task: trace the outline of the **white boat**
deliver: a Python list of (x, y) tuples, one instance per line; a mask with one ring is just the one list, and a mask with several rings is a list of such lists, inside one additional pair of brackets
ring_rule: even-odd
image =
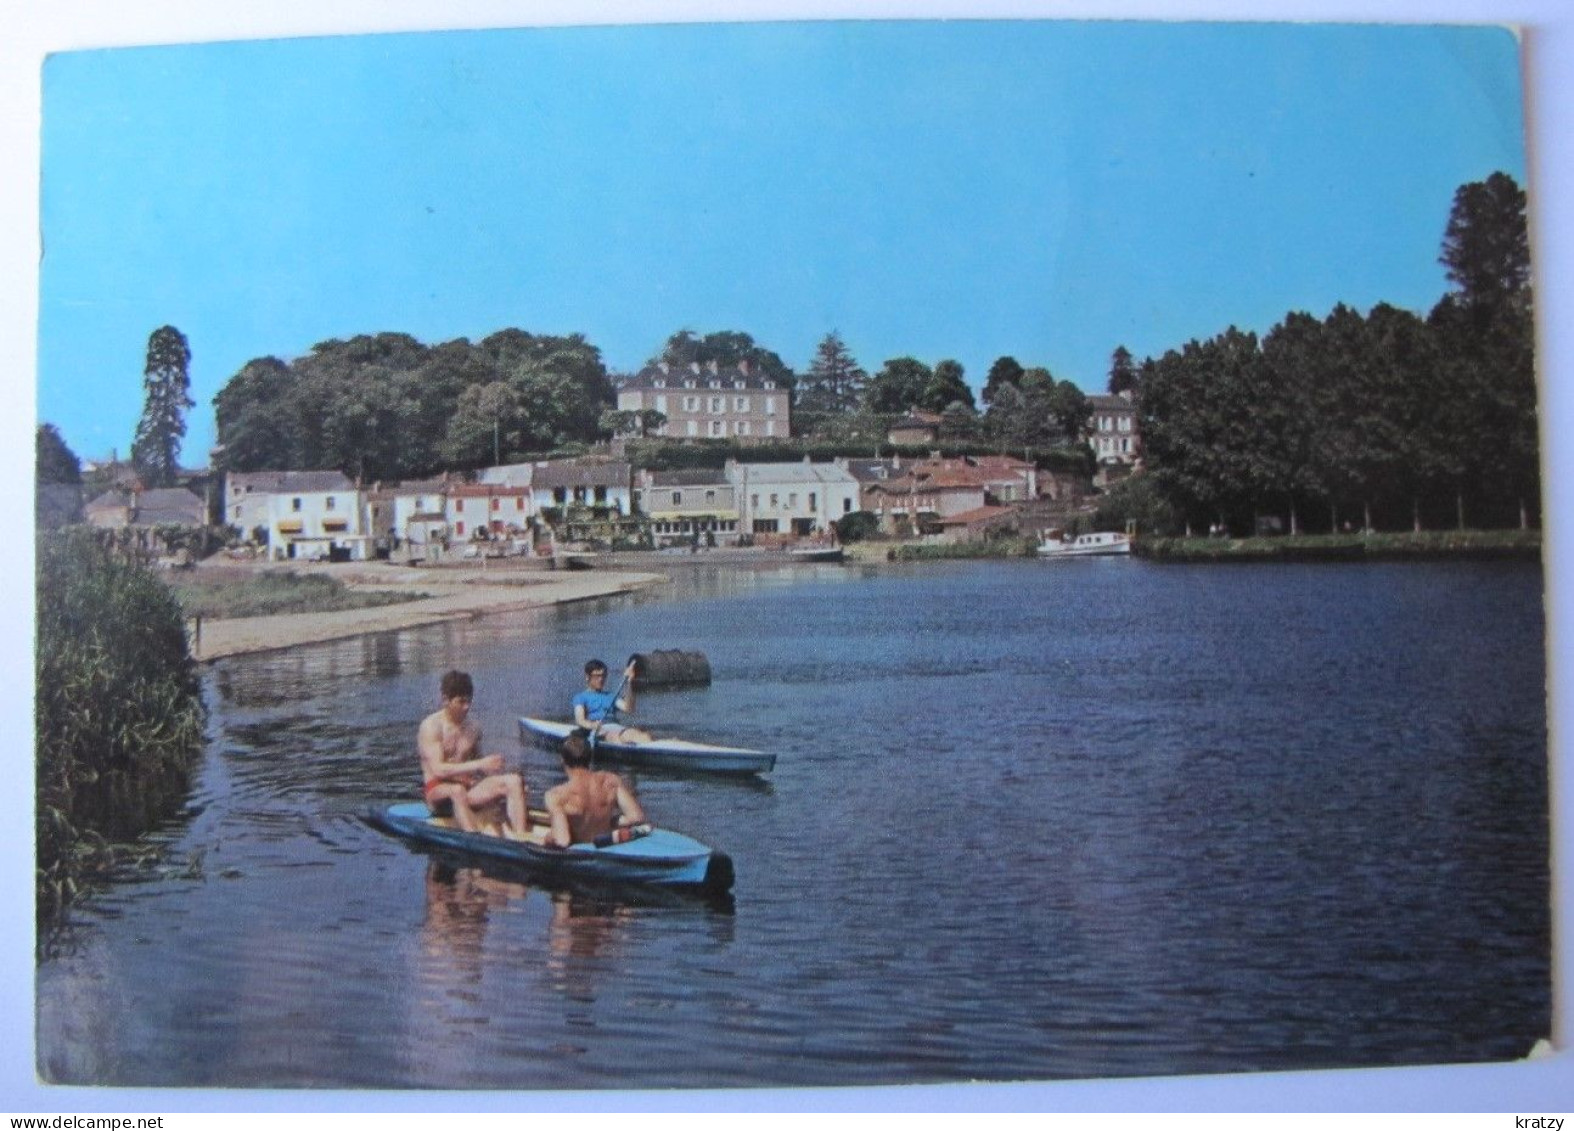
[(1125, 555), (1131, 552), (1131, 540), (1129, 535), (1116, 532), (1097, 532), (1079, 535), (1069, 540), (1046, 536), (1037, 549), (1038, 555), (1050, 558), (1062, 558), (1092, 556)]

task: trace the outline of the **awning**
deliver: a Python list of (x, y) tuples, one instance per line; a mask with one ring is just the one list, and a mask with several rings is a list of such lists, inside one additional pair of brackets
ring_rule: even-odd
[(277, 524), (277, 528), (280, 533), (301, 533), (303, 530), (303, 524), (302, 520), (296, 519), (282, 519)]
[(324, 518), (322, 524), (324, 530), (335, 530), (342, 531), (347, 529), (348, 522), (347, 518), (337, 517), (331, 518)]

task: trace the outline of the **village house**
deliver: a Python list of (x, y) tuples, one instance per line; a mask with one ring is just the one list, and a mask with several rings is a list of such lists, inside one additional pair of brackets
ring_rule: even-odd
[(988, 504), (988, 474), (971, 467), (930, 466), (915, 462), (899, 474), (868, 485), (864, 509), (878, 515), (881, 530), (892, 531), (900, 519), (920, 529), (936, 525), (938, 520), (958, 515), (984, 507)]
[(447, 488), (445, 514), (452, 538), (457, 541), (473, 541), (497, 539), (518, 539), (530, 536), (534, 511), (531, 488), (527, 485), (516, 486), (492, 483), (453, 484)]
[(1100, 465), (1135, 464), (1141, 457), (1141, 446), (1136, 407), (1129, 389), (1117, 395), (1097, 395), (1088, 397), (1090, 414), (1088, 424), (1089, 442)]
[(299, 559), (364, 560), (370, 557), (373, 539), (364, 517), (362, 492), (340, 471), (333, 470), (264, 473), (274, 477), (268, 485), (268, 543), (273, 560)]
[(622, 516), (632, 513), (631, 477), (632, 469), (626, 461), (545, 461), (534, 464), (529, 488), (535, 512), (540, 514), (554, 508), (560, 516), (570, 508), (588, 508)]
[(705, 539), (707, 544), (736, 545), (740, 535), (740, 518), (735, 487), (722, 469), (686, 469), (666, 471), (641, 470), (638, 474), (634, 494), (634, 505), (646, 517), (656, 546), (690, 544), (696, 539)]
[(679, 439), (732, 439), (746, 442), (788, 438), (791, 434), (790, 399), (787, 389), (772, 379), (753, 372), (746, 361), (725, 371), (713, 361), (707, 365), (693, 364), (686, 369), (676, 369), (663, 362), (647, 367), (623, 385), (618, 392), (618, 410), (635, 412), (655, 410), (666, 418), (666, 423), (655, 435)]
[(758, 541), (783, 540), (826, 533), (837, 520), (859, 509), (861, 492), (859, 481), (847, 468), (836, 463), (812, 463), (807, 457), (800, 463), (743, 464), (729, 458), (725, 471), (739, 498), (741, 528)]
[(937, 440), (943, 419), (941, 414), (912, 410), (892, 423), (889, 429), (887, 439), (891, 444), (926, 444), (933, 443)]
[(141, 490), (126, 490), (118, 487), (102, 493), (83, 508), (85, 520), (92, 526), (109, 529), (132, 527), (150, 528), (168, 526), (201, 528), (207, 524), (207, 506), (202, 498), (182, 487)]

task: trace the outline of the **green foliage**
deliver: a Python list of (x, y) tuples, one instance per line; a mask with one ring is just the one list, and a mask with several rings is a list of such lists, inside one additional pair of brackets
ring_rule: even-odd
[(222, 469), (243, 471), (334, 467), (364, 481), (420, 477), (440, 470), (477, 468), (497, 461), (517, 462), (549, 450), (592, 443), (604, 436), (603, 414), (614, 406), (615, 396), (598, 350), (581, 335), (540, 336), (509, 328), (474, 344), (462, 339), (428, 347), (406, 334), (387, 333), (318, 343), (308, 355), (288, 364), (268, 357), (247, 363), (215, 397)]
[(1534, 559), (1541, 554), (1541, 537), (1538, 531), (1437, 531), (1358, 535), (1315, 535), (1295, 537), (1259, 537), (1238, 539), (1194, 538), (1141, 538), (1134, 545), (1134, 552), (1160, 562), (1215, 562), (1265, 560), (1400, 560), (1428, 558)]
[(80, 528), (39, 538), (37, 559), (36, 722), (36, 853), (37, 911), (41, 927), (52, 921), (84, 884), (103, 874), (117, 859), (116, 843), (135, 836), (169, 813), (188, 786), (189, 772), (201, 750), (205, 716), (195, 664), (188, 651), (181, 611), (172, 594), (145, 567), (120, 559), (95, 532)]
[(1140, 392), (1141, 382), (1139, 374), (1135, 367), (1131, 353), (1122, 345), (1116, 348), (1112, 355), (1107, 389), (1110, 395), (1117, 395), (1129, 391), (1135, 394)]
[(832, 330), (819, 344), (809, 370), (799, 381), (794, 411), (805, 433), (813, 433), (817, 426), (833, 418), (856, 411), (862, 402), (867, 375), (858, 365), (837, 333)]
[(914, 358), (905, 356), (887, 360), (879, 371), (869, 381), (865, 389), (863, 405), (864, 412), (899, 415), (906, 412), (918, 405), (934, 376), (933, 371), (928, 366)]
[(132, 446), (131, 458), (145, 485), (151, 487), (172, 486), (175, 480), (181, 443), (186, 431), (185, 412), (196, 403), (189, 396), (189, 368), (191, 353), (187, 339), (178, 329), (166, 325), (151, 333), (148, 344), (144, 376), (145, 403)]
[(969, 412), (975, 408), (973, 393), (965, 381), (963, 366), (954, 360), (943, 360), (937, 364), (932, 376), (925, 386), (918, 401), (919, 408), (936, 413), (943, 413), (955, 405), (959, 405)]
[(1002, 356), (993, 363), (987, 375), (981, 398), (986, 408), (991, 406), (1002, 388), (1009, 386), (1018, 389), (1025, 371), (1015, 358), (1008, 356)]
[(1183, 521), (1159, 490), (1152, 476), (1139, 474), (1127, 477), (1114, 485), (1100, 498), (1092, 522), (1092, 529), (1103, 531), (1123, 531), (1132, 523), (1140, 533), (1172, 534), (1182, 530)]
[(852, 543), (865, 540), (876, 535), (879, 530), (879, 518), (874, 513), (860, 510), (852, 512), (837, 519), (834, 523), (839, 540), (844, 543)]
[(661, 354), (649, 363), (663, 362), (675, 370), (687, 370), (696, 365), (704, 368), (713, 363), (721, 370), (735, 370), (742, 362), (747, 364), (751, 374), (774, 381), (781, 387), (792, 389), (797, 378), (776, 353), (757, 344), (750, 334), (734, 331), (718, 331), (698, 338), (692, 331), (685, 329), (674, 333), (668, 340)]
[(899, 561), (912, 561), (1028, 557), (1034, 556), (1036, 543), (1018, 537), (950, 543), (920, 544), (906, 544), (893, 548), (892, 557)]
[(39, 425), (36, 432), (36, 479), (38, 483), (67, 484), (80, 484), (82, 480), (80, 462), (53, 424), (45, 423)]

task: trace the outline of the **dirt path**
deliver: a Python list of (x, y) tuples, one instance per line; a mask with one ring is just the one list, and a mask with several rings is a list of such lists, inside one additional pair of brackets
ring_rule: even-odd
[[(424, 598), (375, 608), (201, 621), (200, 632), (191, 623), (194, 656), (204, 662), (244, 653), (270, 650), (487, 614), (591, 599), (631, 591), (668, 581), (661, 573), (591, 571), (576, 573), (508, 574), (493, 570), (442, 571), (368, 565), (352, 567), (325, 567), (352, 589), (391, 591), (403, 589), (430, 595)], [(294, 564), (296, 572), (311, 572), (310, 567)]]

